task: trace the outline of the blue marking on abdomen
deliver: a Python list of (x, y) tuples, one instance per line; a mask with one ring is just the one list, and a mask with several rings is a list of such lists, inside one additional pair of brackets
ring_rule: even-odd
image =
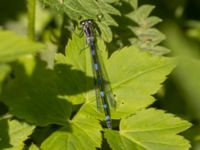
[(104, 109), (107, 109), (107, 104), (103, 104)]
[(99, 69), (98, 64), (95, 63), (94, 66), (95, 70), (98, 70)]
[(111, 119), (109, 115), (106, 115), (105, 118), (106, 121), (110, 121)]
[(103, 97), (104, 97), (104, 92), (102, 91), (100, 91), (100, 96)]
[(91, 52), (94, 57), (95, 55), (96, 54), (94, 50), (91, 51)]
[(97, 81), (98, 85), (102, 84), (101, 83), (101, 78), (99, 77), (98, 76)]

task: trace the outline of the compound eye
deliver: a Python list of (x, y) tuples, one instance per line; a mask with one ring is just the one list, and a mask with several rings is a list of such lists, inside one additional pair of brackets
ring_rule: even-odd
[(81, 25), (85, 25), (85, 22), (82, 22)]
[(92, 22), (93, 21), (89, 20), (89, 23), (92, 24)]

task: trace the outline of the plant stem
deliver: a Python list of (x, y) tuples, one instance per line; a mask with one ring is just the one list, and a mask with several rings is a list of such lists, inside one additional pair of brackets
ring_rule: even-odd
[(59, 52), (64, 54), (65, 52), (65, 48), (68, 41), (68, 37), (70, 36), (70, 32), (69, 31), (66, 27), (69, 23), (68, 21), (69, 19), (66, 14), (63, 14), (63, 21), (61, 29), (61, 33), (59, 41), (58, 49), (58, 53)]
[(36, 4), (36, 0), (27, 0), (28, 17), (28, 35), (29, 39), (34, 40), (35, 36), (35, 12)]

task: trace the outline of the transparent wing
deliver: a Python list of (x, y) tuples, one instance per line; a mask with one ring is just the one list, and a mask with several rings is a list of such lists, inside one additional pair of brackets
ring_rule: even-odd
[(97, 48), (97, 52), (99, 64), (102, 66), (100, 66), (101, 68), (101, 75), (104, 81), (104, 87), (106, 95), (108, 99), (108, 101), (110, 105), (112, 108), (116, 108), (116, 102), (115, 97), (112, 90), (111, 85), (109, 81), (110, 81), (106, 70), (104, 64), (103, 60), (101, 56), (101, 52), (99, 51), (102, 51), (98, 49), (98, 46)]
[[(95, 88), (96, 102), (97, 110), (102, 112), (102, 107), (101, 109), (102, 104), (101, 103), (100, 92), (97, 81), (97, 76), (96, 71), (95, 71), (93, 66), (92, 67), (94, 78), (94, 84)], [(92, 61), (92, 65), (94, 65), (93, 63)]]

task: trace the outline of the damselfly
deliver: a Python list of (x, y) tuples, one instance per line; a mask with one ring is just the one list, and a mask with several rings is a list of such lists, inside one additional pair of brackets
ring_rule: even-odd
[(94, 29), (92, 20), (83, 20), (82, 22), (81, 20), (81, 25), (86, 37), (87, 43), (89, 46), (91, 51), (92, 65), (93, 72), (94, 78), (95, 89), (96, 97), (96, 101), (98, 110), (100, 110), (100, 105), (102, 104), (104, 110), (107, 127), (111, 129), (112, 127), (110, 112), (108, 101), (109, 100), (112, 106), (113, 105), (114, 107), (115, 103), (114, 100), (110, 92), (112, 92), (107, 90), (107, 81), (105, 81), (103, 70), (103, 64), (100, 63), (100, 59), (96, 48), (94, 32), (93, 31)]

